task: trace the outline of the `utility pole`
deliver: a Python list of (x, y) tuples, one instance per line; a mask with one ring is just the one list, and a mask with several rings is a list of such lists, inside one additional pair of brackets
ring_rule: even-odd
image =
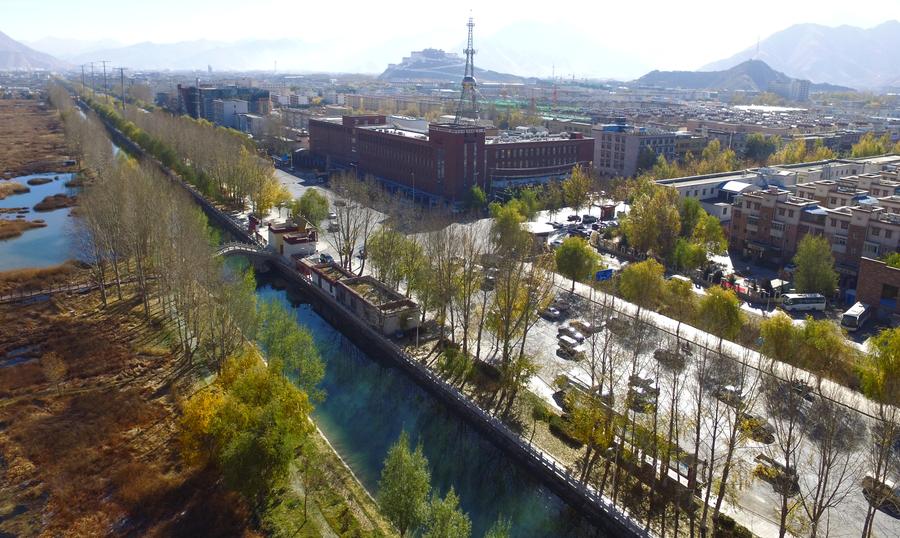
[(85, 72), (84, 70), (85, 64), (81, 64), (81, 75), (82, 91), (84, 90), (85, 84)]
[(96, 62), (90, 62), (91, 70), (91, 90), (92, 98), (96, 97), (95, 96), (95, 92), (94, 71), (94, 63)]
[(106, 64), (110, 62), (107, 60), (103, 60), (98, 63), (102, 63), (103, 67), (104, 95), (105, 93), (107, 105), (109, 101), (109, 89), (106, 70)]
[(119, 66), (118, 70), (120, 71), (121, 97), (122, 110), (124, 111), (126, 106), (125, 92), (124, 79), (124, 68)]

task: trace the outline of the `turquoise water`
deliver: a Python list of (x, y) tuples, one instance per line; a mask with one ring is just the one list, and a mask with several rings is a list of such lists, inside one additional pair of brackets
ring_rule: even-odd
[(402, 371), (358, 348), (298, 299), (291, 300), (286, 291), (274, 289), (264, 276), (259, 276), (260, 286), (257, 293), (260, 298), (275, 298), (293, 307), (298, 320), (313, 334), (327, 368), (322, 386), (326, 393), (325, 401), (317, 404), (314, 416), (320, 428), (369, 491), (376, 493), (383, 460), (388, 450), (405, 428), (412, 440), (421, 442), (431, 467), (432, 485), (444, 495), (452, 484), (460, 497), (462, 507), (473, 520), (473, 536), (480, 537), (501, 515), (511, 520), (515, 537), (564, 537), (603, 536), (596, 529), (582, 521), (562, 500), (532, 478), (512, 460), (418, 386)]
[[(47, 196), (60, 193), (73, 194), (78, 190), (65, 188), (64, 183), (73, 178), (74, 174), (55, 174), (51, 173), (17, 177), (11, 180), (28, 186), (31, 190), (29, 193), (12, 195), (0, 201), (0, 208), (26, 207), (30, 212), (24, 216), (28, 220), (44, 219), (47, 223), (46, 227), (26, 230), (21, 236), (6, 240), (0, 240), (0, 271), (30, 267), (44, 267), (58, 264), (74, 257), (73, 238), (71, 232), (72, 226), (71, 207), (45, 212), (34, 211), (33, 207)], [(33, 186), (27, 185), (27, 181), (36, 177), (58, 178), (47, 184)], [(4, 214), (0, 218), (13, 219), (16, 215)]]

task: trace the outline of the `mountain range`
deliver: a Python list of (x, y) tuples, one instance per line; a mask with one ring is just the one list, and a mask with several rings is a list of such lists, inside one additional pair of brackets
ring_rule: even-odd
[[(775, 70), (763, 61), (757, 60), (747, 60), (731, 68), (719, 71), (664, 71), (654, 70), (636, 80), (632, 83), (641, 86), (706, 90), (727, 90), (734, 91), (738, 90), (760, 92), (768, 91), (777, 86), (789, 86), (794, 79), (781, 72)], [(811, 84), (810, 91), (848, 91), (852, 88), (825, 84)]]
[(11, 38), (0, 30), (0, 70), (60, 70), (66, 68), (66, 64), (48, 54), (37, 51)]
[(900, 21), (893, 20), (868, 29), (850, 26), (829, 27), (815, 24), (798, 24), (776, 33), (762, 41), (755, 45), (728, 58), (711, 63), (700, 69), (707, 71), (718, 71), (730, 68), (748, 59), (757, 59), (768, 63), (771, 67), (792, 77), (858, 88), (873, 89), (900, 88)]

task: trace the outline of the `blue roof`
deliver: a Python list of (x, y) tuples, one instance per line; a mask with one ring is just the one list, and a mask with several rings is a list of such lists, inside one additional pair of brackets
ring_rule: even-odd
[(853, 200), (860, 204), (870, 205), (874, 205), (878, 203), (878, 200), (874, 197), (866, 195), (862, 195), (853, 198)]
[(808, 206), (803, 208), (803, 211), (813, 214), (818, 215), (826, 215), (827, 211), (821, 207), (813, 205), (814, 206)]

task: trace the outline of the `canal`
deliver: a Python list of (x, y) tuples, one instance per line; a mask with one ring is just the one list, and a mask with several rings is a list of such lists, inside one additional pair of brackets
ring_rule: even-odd
[(404, 372), (378, 357), (367, 354), (319, 316), (297, 295), (284, 289), (269, 275), (258, 275), (258, 299), (278, 299), (292, 308), (299, 322), (312, 332), (325, 364), (325, 375), (322, 385), (326, 398), (315, 407), (314, 418), (331, 443), (369, 491), (375, 495), (383, 461), (388, 449), (405, 429), (414, 442), (421, 442), (431, 470), (432, 484), (443, 496), (452, 485), (460, 498), (462, 507), (472, 519), (474, 537), (480, 537), (500, 517), (511, 521), (513, 537), (567, 537), (602, 536), (596, 529), (582, 519), (558, 497), (527, 474), (520, 466), (416, 384)]

